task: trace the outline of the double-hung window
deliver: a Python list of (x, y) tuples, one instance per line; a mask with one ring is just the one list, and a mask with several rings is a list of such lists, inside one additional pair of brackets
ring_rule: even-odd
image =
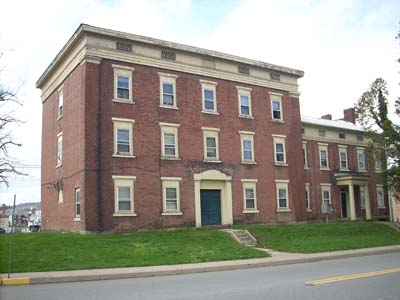
[(215, 82), (204, 80), (200, 80), (201, 85), (202, 97), (202, 113), (218, 114), (217, 109), (217, 104), (216, 89), (217, 83)]
[(177, 109), (176, 90), (176, 81), (177, 75), (162, 73), (158, 73), (160, 77), (160, 107), (170, 108)]
[(305, 194), (306, 204), (306, 208), (308, 212), (311, 212), (310, 194), (310, 183), (306, 183), (305, 186)]
[(365, 153), (365, 152), (364, 148), (360, 147), (357, 147), (356, 153), (357, 151), (358, 167), (358, 171), (365, 172), (366, 170)]
[(63, 151), (63, 137), (62, 132), (57, 135), (57, 164), (56, 166), (58, 167), (62, 165)]
[(134, 183), (137, 177), (133, 176), (112, 176), (114, 183), (114, 195), (115, 203), (114, 212), (114, 216), (136, 216), (134, 208)]
[(374, 153), (375, 165), (375, 172), (379, 173), (380, 172), (382, 171), (382, 165), (381, 160), (380, 156), (381, 158), (381, 154), (380, 152), (376, 152)]
[(328, 148), (328, 144), (318, 143), (319, 149), (320, 167), (320, 169), (324, 170), (328, 170), (329, 168), (329, 163)]
[(75, 218), (78, 219), (80, 218), (81, 212), (81, 197), (80, 188), (76, 188), (75, 191)]
[(347, 146), (340, 145), (338, 146), (339, 156), (340, 170), (344, 171), (348, 171), (348, 167), (347, 152)]
[(281, 211), (288, 211), (289, 209), (289, 199), (288, 188), (289, 180), (275, 180), (276, 186), (276, 190), (277, 208), (278, 212)]
[(275, 160), (275, 164), (280, 165), (286, 165), (285, 143), (285, 140), (286, 136), (282, 135), (272, 135), (273, 137), (274, 148)]
[(254, 150), (254, 138), (255, 132), (239, 131), (241, 143), (241, 149), (242, 153), (241, 160), (242, 158), (242, 163), (253, 164), (255, 163)]
[(179, 124), (167, 123), (159, 123), (161, 128), (161, 158), (164, 159), (179, 159), (178, 148), (178, 129), (180, 125)]
[(220, 129), (218, 128), (202, 127), (203, 132), (204, 150), (204, 161), (220, 162), (219, 161), (219, 145), (218, 138)]
[(307, 169), (308, 169), (308, 165), (307, 150), (307, 142), (305, 141), (303, 141), (303, 146), (302, 148), (303, 152), (303, 156), (304, 168)]
[(63, 102), (64, 97), (63, 86), (58, 90), (58, 118), (61, 118), (63, 115), (63, 104), (64, 100)]
[(250, 88), (245, 87), (241, 87), (237, 87), (239, 106), (239, 117), (249, 118), (253, 118), (252, 116), (251, 97), (251, 93), (252, 89)]
[(331, 184), (321, 184), (321, 190), (322, 200), (322, 204), (327, 205), (327, 204), (331, 204)]
[(384, 194), (383, 185), (376, 185), (377, 197), (377, 202), (378, 208), (385, 208), (384, 198)]
[(182, 215), (180, 208), (180, 185), (181, 177), (161, 177), (162, 182), (163, 204), (163, 211), (162, 215)]
[(243, 187), (243, 201), (244, 208), (243, 213), (258, 213), (257, 207), (256, 190), (257, 179), (242, 179)]
[(130, 119), (116, 118), (112, 118), (114, 126), (114, 152), (113, 157), (134, 157), (133, 152), (133, 126), (135, 122), (134, 120)]
[(282, 101), (282, 94), (281, 94), (270, 92), (271, 106), (272, 121), (283, 121)]
[(113, 65), (112, 66), (114, 70), (114, 97), (113, 101), (118, 102), (133, 103), (132, 92), (132, 74), (135, 68), (119, 65)]
[(360, 186), (360, 203), (361, 209), (365, 209), (366, 207), (366, 197), (365, 188), (364, 186)]

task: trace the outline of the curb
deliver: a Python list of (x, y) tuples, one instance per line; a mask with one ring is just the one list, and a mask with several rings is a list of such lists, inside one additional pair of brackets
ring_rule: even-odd
[(19, 278), (2, 278), (2, 285), (38, 284), (53, 283), (75, 282), (100, 280), (119, 279), (147, 277), (185, 274), (232, 270), (250, 268), (276, 266), (320, 261), (363, 256), (394, 253), (400, 252), (400, 245), (392, 246), (339, 251), (310, 254), (304, 254), (288, 253), (275, 257), (252, 259), (210, 262), (175, 265), (169, 265), (142, 267), (82, 270), (67, 271), (45, 272), (21, 273), (13, 274)]

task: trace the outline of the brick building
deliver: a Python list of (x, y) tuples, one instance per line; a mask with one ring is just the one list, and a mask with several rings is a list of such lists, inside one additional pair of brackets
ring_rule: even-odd
[[(369, 183), (374, 184), (364, 191), (372, 215), (386, 214), (386, 210), (374, 206), (377, 178), (375, 173), (355, 171), (355, 146), (364, 147), (365, 141), (352, 140), (355, 136), (362, 135), (361, 129), (348, 122), (339, 122), (344, 128), (301, 117), (297, 79), (304, 75), (301, 71), (208, 50), (85, 25), (81, 25), (36, 83), (42, 91), (43, 115), (42, 142), (42, 226), (44, 230), (109, 231), (127, 231), (146, 228), (189, 226), (226, 225), (242, 223), (295, 222), (320, 217), (322, 196), (327, 196), (326, 188), (330, 183), (329, 198), (336, 217), (363, 217), (362, 213), (358, 211), (359, 187)], [(336, 171), (336, 143), (347, 147), (348, 167), (343, 170), (348, 176)], [(317, 163), (318, 159), (317, 145), (328, 142), (329, 170), (322, 170)], [(347, 194), (349, 215), (340, 215), (340, 192)], [(353, 138), (345, 140), (328, 139), (337, 131)], [(326, 138), (315, 137), (317, 129), (326, 130)], [(302, 149), (306, 149), (308, 164), (304, 167)]]

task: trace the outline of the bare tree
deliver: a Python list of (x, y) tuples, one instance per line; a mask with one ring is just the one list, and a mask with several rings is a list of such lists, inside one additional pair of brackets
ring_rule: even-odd
[[(2, 83), (1, 76), (2, 70), (0, 70), (0, 185), (2, 184), (9, 185), (8, 177), (12, 175), (26, 175), (17, 168), (18, 161), (10, 155), (9, 148), (15, 147), (19, 147), (22, 145), (14, 141), (12, 134), (12, 129), (23, 122), (14, 117), (16, 108), (22, 105), (18, 99), (16, 93)], [(0, 60), (2, 56), (2, 53), (0, 53)]]

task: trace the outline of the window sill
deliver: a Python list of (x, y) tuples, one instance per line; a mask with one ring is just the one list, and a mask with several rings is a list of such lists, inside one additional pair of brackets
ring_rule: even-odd
[(386, 209), (386, 207), (385, 206), (379, 207), (378, 205), (378, 209)]
[(245, 119), (254, 119), (254, 117), (252, 116), (244, 115), (240, 115), (237, 117)]
[(379, 173), (378, 174), (383, 172), (381, 171), (383, 170), (375, 170), (375, 173)]
[(80, 222), (81, 221), (80, 217), (76, 217), (75, 219), (74, 217), (74, 222)]
[(350, 170), (347, 168), (340, 168), (339, 171), (349, 172)]
[(275, 162), (274, 165), (280, 167), (286, 167), (289, 165), (286, 163)]
[(116, 217), (130, 217), (137, 216), (137, 213), (114, 213), (113, 216)]
[(241, 161), (241, 164), (250, 165), (257, 165), (257, 162), (251, 161)]
[(210, 163), (221, 163), (221, 161), (219, 160), (206, 159), (204, 160), (203, 161), (203, 162)]
[(166, 105), (160, 104), (159, 106), (160, 108), (164, 108), (176, 110), (179, 110), (179, 108), (175, 106), (170, 105)]
[(272, 122), (279, 123), (284, 123), (286, 122), (280, 119), (271, 119)]
[(116, 99), (112, 99), (112, 102), (121, 103), (130, 104), (134, 104), (136, 103), (131, 100)]
[(259, 210), (243, 210), (243, 214), (254, 214), (259, 213)]
[(368, 171), (365, 169), (358, 169), (357, 171), (361, 173), (365, 173)]
[(56, 168), (61, 168), (62, 166), (62, 164), (58, 164), (57, 166), (56, 164)]
[(219, 115), (220, 113), (213, 111), (202, 110), (201, 112), (207, 114), (215, 115)]
[(320, 170), (323, 171), (330, 171), (330, 168), (325, 167), (321, 167)]
[(306, 170), (311, 169), (307, 166), (305, 166), (304, 169)]
[(307, 212), (310, 213), (313, 211), (311, 209), (307, 209)]
[(167, 156), (163, 156), (162, 155), (161, 160), (167, 160), (178, 161), (182, 160), (178, 157), (171, 157)]
[(184, 214), (181, 212), (164, 212), (160, 215), (165, 216), (180, 216)]
[(118, 158), (130, 158), (132, 159), (137, 157), (133, 155), (126, 155), (118, 154), (114, 154), (111, 156)]
[(63, 117), (63, 115), (59, 115), (61, 116), (58, 116), (57, 121), (61, 120)]
[(281, 208), (283, 209), (279, 209), (277, 210), (278, 214), (280, 212), (291, 212), (291, 210), (289, 209), (285, 209)]

